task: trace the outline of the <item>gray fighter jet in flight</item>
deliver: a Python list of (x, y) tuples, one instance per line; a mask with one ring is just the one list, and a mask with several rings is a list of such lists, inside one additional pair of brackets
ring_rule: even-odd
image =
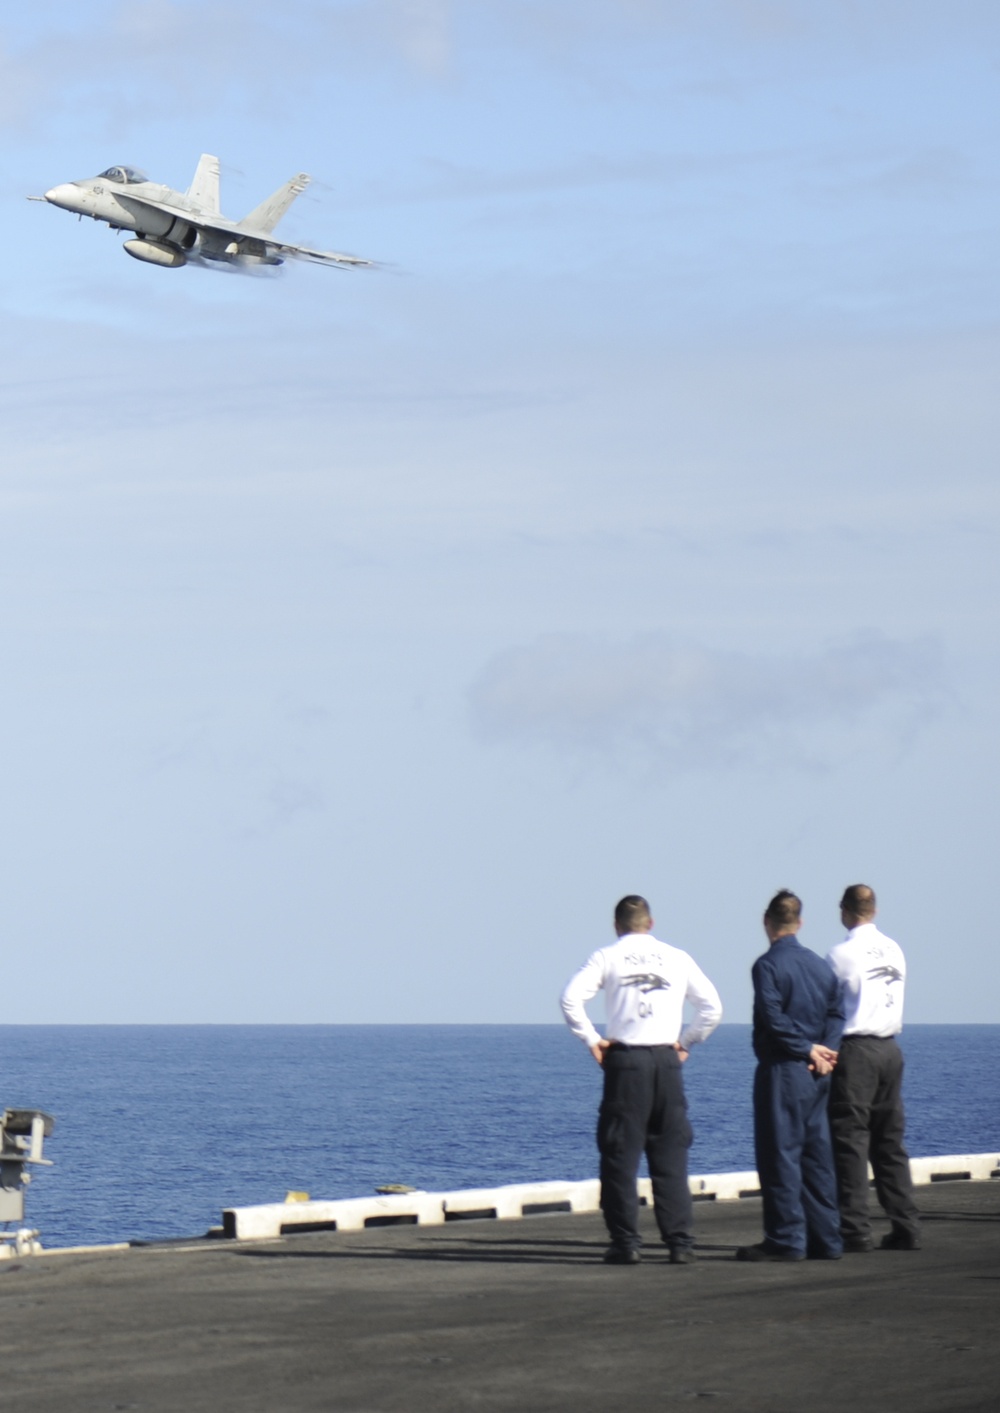
[(304, 172), (293, 177), (242, 220), (234, 223), (221, 215), (219, 203), (219, 158), (206, 154), (201, 156), (192, 183), (185, 194), (148, 180), (143, 173), (127, 166), (112, 166), (97, 176), (59, 185), (44, 193), (44, 200), (67, 211), (107, 223), (114, 230), (136, 232), (135, 237), (124, 241), (124, 250), (135, 259), (169, 268), (204, 262), (242, 266), (278, 266), (289, 257), (342, 268), (369, 266), (374, 262), (346, 254), (318, 250), (277, 240), (272, 232), (295, 198), (304, 191), (312, 178)]

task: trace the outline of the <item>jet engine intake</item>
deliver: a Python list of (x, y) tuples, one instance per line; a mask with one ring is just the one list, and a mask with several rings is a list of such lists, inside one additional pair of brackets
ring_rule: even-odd
[(184, 252), (167, 243), (146, 238), (126, 240), (122, 247), (129, 255), (138, 260), (164, 267), (175, 268), (183, 266), (188, 262)]

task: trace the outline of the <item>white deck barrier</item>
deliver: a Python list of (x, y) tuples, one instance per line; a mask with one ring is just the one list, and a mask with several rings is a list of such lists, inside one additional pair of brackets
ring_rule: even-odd
[[(422, 1191), (326, 1201), (287, 1202), (227, 1209), (223, 1213), (224, 1236), (240, 1240), (257, 1240), (313, 1231), (357, 1231), (369, 1227), (399, 1224), (434, 1225), (475, 1218), (506, 1220), (553, 1212), (593, 1213), (599, 1210), (599, 1181), (592, 1179), (575, 1182), (543, 1182), (435, 1193)], [(1000, 1153), (911, 1159), (911, 1174), (916, 1185), (945, 1181), (1000, 1179)], [(690, 1188), (695, 1201), (730, 1201), (760, 1194), (756, 1171), (690, 1177)], [(651, 1203), (650, 1179), (639, 1179), (640, 1200)]]

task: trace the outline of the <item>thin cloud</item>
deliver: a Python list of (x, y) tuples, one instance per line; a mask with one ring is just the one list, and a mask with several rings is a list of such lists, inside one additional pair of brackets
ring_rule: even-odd
[(326, 799), (322, 791), (310, 782), (296, 779), (278, 779), (272, 783), (266, 794), (266, 801), (268, 809), (268, 822), (275, 825), (287, 824), (302, 814), (321, 812), (326, 808)]
[(797, 180), (801, 190), (815, 202), (831, 206), (844, 203), (846, 198), (873, 194), (894, 199), (938, 199), (967, 190), (973, 185), (974, 179), (963, 156), (958, 150), (930, 146), (906, 156), (891, 151), (830, 155), (822, 159), (811, 153), (809, 170), (803, 169)]
[(470, 688), (469, 705), (474, 732), (485, 741), (546, 748), (573, 755), (631, 757), (675, 771), (739, 766), (768, 767), (787, 765), (824, 768), (861, 751), (904, 747), (938, 706), (943, 675), (938, 645), (927, 639), (900, 641), (871, 633), (812, 653), (744, 654), (678, 642), (666, 634), (652, 633), (617, 643), (574, 634), (553, 634), (497, 655)]
[(778, 162), (788, 154), (776, 151), (760, 154), (728, 153), (710, 156), (666, 156), (652, 152), (614, 159), (595, 153), (577, 158), (557, 166), (539, 167), (522, 166), (503, 172), (471, 168), (440, 160), (427, 163), (421, 180), (409, 186), (371, 182), (366, 196), (355, 199), (353, 205), (361, 207), (545, 195), (629, 185), (652, 186), (662, 191), (666, 184), (720, 173), (743, 172)]
[(208, 103), (259, 107), (284, 103), (290, 83), (298, 87), (332, 71), (354, 70), (358, 64), (401, 66), (419, 78), (441, 82), (451, 67), (454, 41), (453, 0), (373, 0), (366, 4), (317, 5), (309, 0), (291, 0), (277, 12), (262, 0), (212, 0), (199, 4), (186, 0), (129, 0), (90, 14), (84, 27), (72, 21), (50, 25), (31, 38), (0, 43), (0, 128), (40, 123), (58, 110), (85, 111), (106, 122), (123, 123), (147, 113), (151, 103), (196, 102), (202, 111)]
[[(984, 0), (954, 0), (947, 10), (886, 0), (873, 10), (845, 0), (817, 7), (814, 0), (561, 0), (315, 0), (289, 0), (277, 9), (263, 0), (124, 0), (116, 5), (86, 3), (61, 23), (25, 19), (0, 42), (0, 127), (32, 126), (61, 110), (79, 111), (101, 122), (121, 123), (147, 114), (155, 104), (181, 101), (253, 108), (283, 104), (289, 91), (335, 72), (396, 69), (423, 83), (452, 84), (472, 55), (508, 50), (572, 71), (587, 55), (601, 66), (610, 46), (642, 46), (691, 37), (710, 38), (714, 48), (793, 48), (798, 63), (806, 49), (825, 57), (838, 52), (853, 58), (867, 48), (924, 51), (996, 37), (996, 10)], [(727, 78), (723, 63), (714, 81)]]

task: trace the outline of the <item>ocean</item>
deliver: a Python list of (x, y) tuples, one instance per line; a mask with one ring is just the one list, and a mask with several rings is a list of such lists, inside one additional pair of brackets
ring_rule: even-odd
[[(547, 1179), (576, 1180), (596, 1176), (595, 1124), (601, 1074), (584, 1047), (560, 1024), (497, 1026), (4, 1026), (0, 1030), (0, 1104), (38, 1107), (56, 1116), (56, 1129), (45, 1150), (55, 1165), (37, 1173), (27, 1196), (26, 1216), (47, 1247), (198, 1235), (220, 1222), (222, 1208), (282, 1200), (290, 1188), (324, 1199), (370, 1194), (376, 1185), (395, 1181), (434, 1191)], [(913, 1026), (904, 1031), (909, 1151), (913, 1157), (1000, 1150), (1000, 1113), (994, 1080), (1000, 1065), (1000, 1026)], [(685, 1066), (685, 1075), (695, 1139), (690, 1161), (693, 1174), (753, 1169), (750, 1097), (753, 1068), (749, 1025), (723, 1025)]]

